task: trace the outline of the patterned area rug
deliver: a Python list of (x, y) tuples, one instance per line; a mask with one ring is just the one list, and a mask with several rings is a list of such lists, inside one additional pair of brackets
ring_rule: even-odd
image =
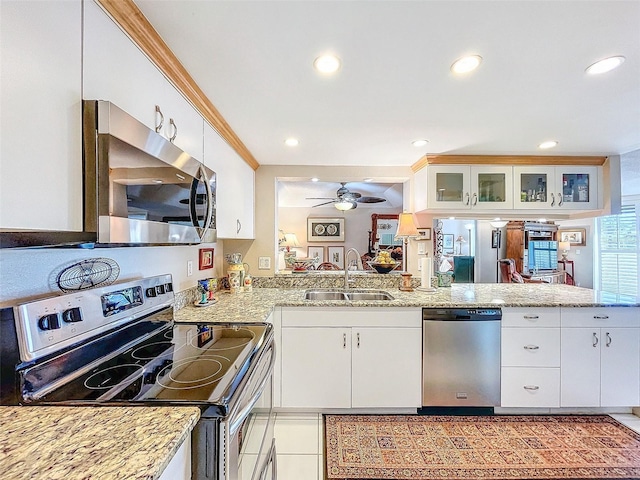
[(500, 479), (640, 479), (640, 435), (606, 415), (572, 416), (431, 416), (325, 415), (326, 479), (405, 479), (416, 480), (449, 479)]

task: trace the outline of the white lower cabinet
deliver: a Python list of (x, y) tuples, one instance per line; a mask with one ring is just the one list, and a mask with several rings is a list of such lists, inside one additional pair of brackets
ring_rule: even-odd
[(640, 404), (640, 328), (590, 328), (564, 328), (562, 332), (561, 354), (561, 407), (599, 407), (634, 406)]
[(191, 479), (191, 439), (189, 435), (183, 442), (161, 475), (158, 480), (187, 480)]
[(283, 309), (282, 314), (281, 354), (281, 406), (285, 408), (418, 408), (421, 403), (421, 314), (419, 309), (403, 310), (385, 308)]

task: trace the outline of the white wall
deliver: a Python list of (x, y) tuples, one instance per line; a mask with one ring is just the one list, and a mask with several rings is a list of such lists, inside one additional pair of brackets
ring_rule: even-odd
[[(216, 244), (205, 244), (198, 246), (144, 247), (85, 249), (64, 249), (58, 248), (36, 249), (4, 249), (0, 251), (0, 307), (12, 306), (25, 301), (61, 293), (56, 284), (56, 275), (64, 266), (84, 259), (103, 257), (115, 260), (121, 269), (117, 282), (155, 275), (170, 273), (173, 277), (175, 291), (181, 291), (195, 286), (198, 279), (220, 276), (223, 262), (222, 241)], [(198, 266), (199, 248), (214, 248), (215, 268), (199, 271)], [(187, 263), (190, 259), (193, 263), (193, 276), (187, 277)]]

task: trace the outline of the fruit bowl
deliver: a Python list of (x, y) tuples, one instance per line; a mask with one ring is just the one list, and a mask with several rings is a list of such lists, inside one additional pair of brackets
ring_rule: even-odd
[(397, 262), (393, 263), (380, 263), (373, 261), (368, 261), (367, 264), (381, 274), (385, 274), (388, 273), (392, 271), (400, 265), (401, 264)]
[(299, 273), (308, 271), (309, 267), (316, 264), (317, 260), (316, 258), (294, 258), (291, 264), (293, 271)]

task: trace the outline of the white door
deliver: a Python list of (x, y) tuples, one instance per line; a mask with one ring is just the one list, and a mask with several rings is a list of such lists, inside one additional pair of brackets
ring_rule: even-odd
[(352, 360), (353, 364), (352, 385), (352, 404), (353, 408), (366, 407), (419, 407), (421, 403), (421, 340), (421, 328), (352, 328)]
[(282, 328), (282, 373), (281, 377), (282, 407), (335, 408), (350, 408), (351, 401), (351, 328), (322, 328)]
[(596, 407), (600, 405), (600, 357), (601, 343), (600, 328), (562, 328), (561, 333), (561, 407)]
[(624, 406), (634, 406), (640, 404), (640, 328), (601, 328), (602, 341), (601, 346), (601, 406), (605, 407)]

